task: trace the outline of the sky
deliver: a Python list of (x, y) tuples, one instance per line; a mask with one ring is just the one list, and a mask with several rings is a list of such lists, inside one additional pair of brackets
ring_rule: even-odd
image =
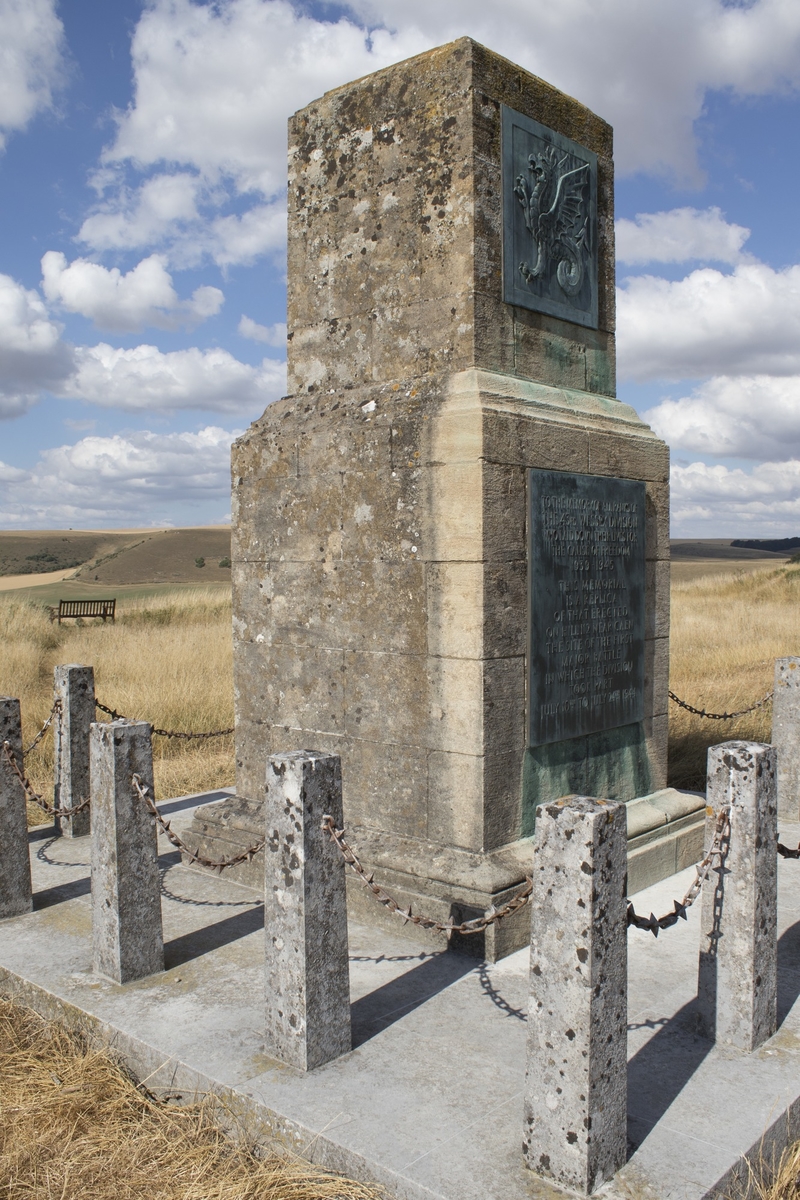
[(619, 394), (671, 445), (673, 537), (800, 536), (800, 4), (795, 0), (417, 0), (354, 0), (350, 5), (277, 0), (61, 0), (0, 0), (0, 528), (92, 528), (208, 524), (228, 520), (230, 442), (284, 392), (286, 120), (328, 89), (467, 33), (582, 101), (615, 126)]

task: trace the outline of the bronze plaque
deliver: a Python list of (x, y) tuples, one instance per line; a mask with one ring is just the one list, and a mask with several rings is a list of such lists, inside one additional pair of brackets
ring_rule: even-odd
[(597, 157), (592, 151), (504, 105), (502, 111), (503, 299), (507, 303), (538, 311), (592, 328), (598, 328)]
[(643, 719), (645, 607), (645, 484), (639, 481), (532, 469), (529, 473), (529, 737), (531, 746), (557, 742), (638, 722)]

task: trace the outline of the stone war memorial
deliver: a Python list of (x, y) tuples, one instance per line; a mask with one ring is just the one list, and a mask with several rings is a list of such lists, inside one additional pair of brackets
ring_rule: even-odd
[[(307, 748), (341, 756), (346, 828), (363, 861), (406, 905), (458, 921), (506, 899), (529, 872), (536, 807), (571, 792), (628, 802), (632, 890), (694, 862), (702, 851), (702, 799), (666, 789), (669, 553), (667, 447), (615, 393), (612, 130), (585, 107), (466, 37), (326, 94), (289, 121), (288, 397), (269, 406), (233, 449), (233, 561), (237, 798), (199, 811), (195, 844), (223, 853), (253, 841), (262, 829), (266, 757)], [(494, 960), (528, 941), (528, 917), (524, 911), (460, 947)], [(355, 880), (350, 904), (365, 920), (385, 917)], [(261, 855), (239, 877), (260, 884)]]
[[(797, 744), (800, 740), (800, 656), (776, 660), (772, 745), (732, 740), (710, 747), (705, 796), (666, 787), (669, 610), (668, 449), (615, 394), (612, 130), (581, 105), (466, 37), (328, 93), (290, 119), (288, 396), (270, 406), (233, 447), (233, 608), (237, 788), (173, 798), (155, 795), (153, 737), (215, 737), (226, 731), (171, 731), (120, 715), (97, 695), (91, 666), (56, 664), (52, 712), (26, 750), (19, 697), (0, 697), (0, 991), (113, 1050), (156, 1097), (205, 1102), (251, 1146), (295, 1154), (403, 1200), (552, 1200), (558, 1194), (684, 1198), (778, 1194), (774, 1168), (800, 1136), (800, 926)], [(24, 763), (51, 728), (55, 806), (34, 791)], [(27, 829), (26, 799), (43, 807), (53, 823)]]

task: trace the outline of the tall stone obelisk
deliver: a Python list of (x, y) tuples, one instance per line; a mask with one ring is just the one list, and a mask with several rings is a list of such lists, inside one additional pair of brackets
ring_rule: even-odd
[[(245, 803), (262, 800), (267, 755), (306, 748), (341, 755), (346, 825), (362, 856), (401, 899), (445, 917), (501, 901), (528, 870), (535, 806), (571, 791), (626, 801), (664, 786), (666, 773), (668, 634), (668, 450), (615, 392), (612, 130), (584, 106), (466, 37), (333, 91), (292, 117), (289, 136), (288, 397), (270, 406), (235, 445), (233, 455), (233, 549), (237, 788)], [(525, 915), (487, 934), (490, 958), (527, 939)]]

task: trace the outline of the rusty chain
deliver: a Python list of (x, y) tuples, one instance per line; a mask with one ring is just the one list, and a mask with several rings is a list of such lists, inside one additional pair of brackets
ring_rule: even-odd
[(455, 933), (466, 935), (482, 932), (490, 925), (510, 915), (528, 903), (533, 889), (532, 879), (528, 877), (520, 891), (508, 902), (500, 908), (490, 907), (479, 917), (456, 924), (452, 916), (445, 922), (420, 914), (413, 913), (410, 905), (405, 910), (375, 882), (372, 874), (368, 874), (353, 850), (344, 839), (344, 830), (337, 829), (331, 815), (324, 815), (321, 826), (339, 850), (344, 860), (378, 901), (406, 924), (410, 922), (423, 928), (445, 933), (448, 939)]
[(753, 712), (769, 703), (773, 698), (775, 692), (770, 692), (764, 697), (746, 709), (730, 713), (713, 713), (697, 708), (679, 698), (671, 689), (668, 693), (670, 700), (681, 708), (690, 713), (706, 719), (719, 720), (730, 720)]
[[(208, 732), (195, 732), (173, 731), (153, 727), (151, 732), (155, 735), (186, 740), (194, 740), (205, 739), (228, 735), (234, 733), (234, 727)], [(115, 710), (95, 700), (95, 707), (110, 716), (112, 720), (132, 720)]]
[(729, 822), (730, 806), (724, 806), (717, 814), (714, 832), (710, 848), (700, 863), (696, 864), (696, 877), (681, 901), (673, 900), (673, 912), (657, 918), (652, 912), (648, 918), (637, 915), (633, 905), (629, 900), (626, 916), (627, 926), (651, 931), (656, 939), (660, 931), (676, 924), (679, 918), (687, 920), (686, 911), (695, 902), (710, 871), (713, 858), (724, 855), (723, 843), (729, 832)]
[(23, 751), (23, 759), (30, 755), (44, 737), (52, 722), (57, 713), (60, 713), (62, 708), (61, 700), (57, 698), (54, 702), (47, 718), (27, 749)]
[(77, 805), (67, 808), (56, 807), (37, 793), (28, 779), (19, 766), (8, 742), (4, 741), (2, 749), (3, 755), (21, 784), (29, 801), (37, 806), (49, 816), (70, 817), (87, 809), (90, 804), (90, 799), (85, 799)]
[(230, 858), (215, 860), (208, 859), (189, 848), (183, 840), (171, 828), (171, 823), (163, 818), (149, 794), (149, 790), (137, 774), (132, 774), (131, 781), (134, 789), (172, 845), (181, 851), (189, 860), (202, 866), (216, 870), (221, 874), (224, 869), (250, 860), (265, 846), (265, 839), (249, 847), (244, 851)]

